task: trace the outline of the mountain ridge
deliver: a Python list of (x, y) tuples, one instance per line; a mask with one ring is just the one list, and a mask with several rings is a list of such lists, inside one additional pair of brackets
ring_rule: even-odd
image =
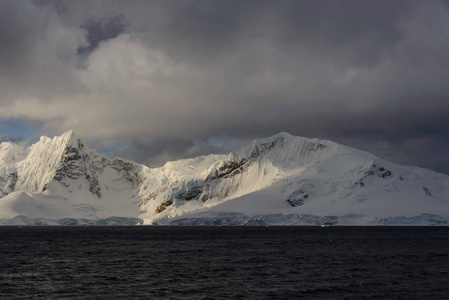
[(91, 149), (71, 130), (53, 138), (43, 137), (36, 143), (27, 148), (11, 143), (0, 143), (0, 221), (5, 224), (186, 224), (246, 224), (307, 225), (324, 223), (333, 224), (397, 224), (449, 224), (449, 176), (420, 168), (401, 166), (381, 159), (370, 153), (325, 140), (299, 137), (283, 132), (264, 139), (257, 140), (226, 155), (209, 155), (169, 162), (159, 168), (151, 168), (122, 158), (110, 158)]

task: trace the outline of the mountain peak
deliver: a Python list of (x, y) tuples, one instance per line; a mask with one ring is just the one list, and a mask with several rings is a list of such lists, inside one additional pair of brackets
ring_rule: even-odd
[(55, 136), (52, 138), (42, 135), (39, 140), (39, 143), (47, 144), (48, 143), (55, 143), (63, 145), (69, 143), (70, 143), (75, 140), (76, 140), (75, 134), (74, 134), (73, 130), (68, 130), (60, 135)]
[(265, 143), (273, 141), (278, 141), (276, 140), (282, 139), (289, 140), (296, 137), (286, 132), (281, 132), (279, 133), (274, 135), (267, 138), (265, 138), (259, 139), (254, 142), (259, 143)]
[(66, 138), (71, 138), (74, 134), (73, 130), (69, 130), (65, 132), (60, 135), (61, 137)]
[(292, 137), (294, 136), (287, 132), (279, 132), (279, 133), (271, 137)]
[(81, 140), (76, 133), (72, 130), (68, 130), (61, 134), (59, 137), (66, 141), (68, 143), (72, 143), (76, 141), (76, 142), (80, 140)]
[(65, 144), (66, 146), (70, 146), (69, 145), (75, 148), (83, 148), (84, 146), (84, 142), (73, 130), (69, 130), (59, 135), (61, 136), (56, 136), (55, 135), (54, 140), (60, 139), (64, 145)]

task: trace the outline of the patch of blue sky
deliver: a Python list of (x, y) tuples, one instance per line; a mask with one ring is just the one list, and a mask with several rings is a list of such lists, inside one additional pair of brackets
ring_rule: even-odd
[(194, 144), (194, 145), (211, 146), (228, 146), (229, 144), (229, 143), (220, 139), (216, 137), (213, 136), (208, 138), (195, 139)]
[(33, 138), (43, 125), (43, 122), (37, 121), (32, 121), (24, 119), (18, 118), (11, 118), (7, 119), (0, 119), (0, 134), (4, 135), (15, 136), (20, 137), (26, 139)]
[(210, 137), (206, 142), (205, 144), (210, 145), (221, 145), (226, 146), (224, 145), (228, 145), (230, 144), (226, 142), (219, 139), (215, 137)]

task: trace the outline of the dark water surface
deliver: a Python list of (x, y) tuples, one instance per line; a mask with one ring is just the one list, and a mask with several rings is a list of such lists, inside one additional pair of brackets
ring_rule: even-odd
[(449, 227), (187, 227), (138, 227), (0, 227), (0, 299), (7, 299), (449, 299)]

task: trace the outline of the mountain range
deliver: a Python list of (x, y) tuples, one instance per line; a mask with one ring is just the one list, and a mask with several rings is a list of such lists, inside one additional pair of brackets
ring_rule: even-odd
[(7, 225), (135, 225), (139, 224), (180, 225), (449, 225), (449, 176), (420, 168), (394, 164), (369, 153), (326, 140), (304, 138), (281, 133), (268, 138), (255, 141), (226, 155), (209, 155), (169, 162), (159, 168), (150, 168), (138, 163), (118, 158), (110, 158), (87, 147), (82, 139), (69, 131), (53, 138), (43, 137), (29, 148), (4, 141), (0, 146), (0, 223)]

